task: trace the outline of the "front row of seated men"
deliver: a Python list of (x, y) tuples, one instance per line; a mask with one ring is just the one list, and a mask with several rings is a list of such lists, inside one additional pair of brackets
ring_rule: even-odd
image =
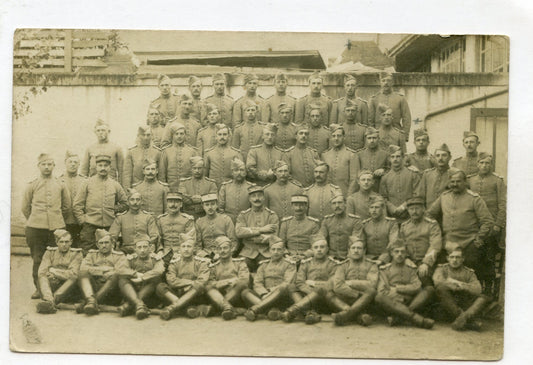
[[(350, 236), (347, 259), (339, 261), (328, 255), (328, 243), (321, 235), (312, 240), (309, 257), (300, 261), (299, 266), (287, 256), (283, 239), (271, 234), (268, 240), (270, 258), (261, 261), (250, 287), (250, 274), (244, 258), (232, 258), (235, 243), (224, 235), (215, 238), (216, 261), (195, 256), (195, 241), (186, 235), (166, 269), (160, 255), (154, 254), (148, 236), (136, 237), (135, 252), (129, 255), (114, 250), (115, 239), (106, 230), (98, 229), (95, 234), (98, 250), (92, 250), (83, 258), (80, 249), (71, 248), (72, 238), (67, 231), (59, 229), (54, 232), (57, 246), (48, 248), (39, 269), (39, 282), (43, 296), (37, 307), (38, 313), (55, 313), (59, 304), (74, 299), (76, 288), (80, 289), (83, 301), (75, 306), (76, 312), (91, 315), (99, 314), (99, 305), (124, 303), (117, 310), (122, 317), (134, 313), (138, 319), (144, 319), (152, 312), (159, 312), (161, 319), (165, 320), (184, 315), (191, 318), (220, 314), (226, 320), (234, 319), (238, 314), (244, 314), (247, 320), (254, 321), (261, 314), (266, 314), (269, 319), (289, 322), (302, 317), (308, 325), (319, 322), (321, 318), (319, 310), (331, 310), (335, 325), (344, 325), (354, 321), (366, 327), (372, 323), (372, 302), (389, 316), (388, 321), (391, 326), (404, 321), (421, 328), (432, 329), (435, 320), (422, 315), (435, 298), (443, 311), (453, 320), (452, 329), (480, 329), (481, 323), (475, 318), (489, 300), (481, 293), (481, 286), (473, 270), (464, 266), (463, 249), (458, 246), (447, 253), (448, 263), (439, 265), (432, 275), (434, 287), (430, 283), (422, 284), (415, 264), (407, 258), (406, 240), (398, 238), (387, 247), (392, 262), (378, 267), (376, 262), (366, 257), (366, 244), (357, 236)], [(154, 303), (152, 309), (148, 309), (147, 303)]]

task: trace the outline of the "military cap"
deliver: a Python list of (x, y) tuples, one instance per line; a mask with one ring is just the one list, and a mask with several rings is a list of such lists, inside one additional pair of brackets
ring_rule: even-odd
[(217, 194), (213, 193), (209, 194), (205, 194), (201, 196), (201, 198), (202, 202), (206, 202), (218, 200), (218, 198)]
[(256, 192), (264, 192), (264, 188), (262, 186), (253, 184), (255, 185), (252, 185), (247, 188), (248, 192), (249, 196), (250, 195)]
[(171, 80), (170, 79), (167, 75), (161, 74), (159, 74), (157, 78), (158, 82), (158, 85), (162, 83), (164, 81), (168, 81), (170, 83)]
[(306, 123), (303, 123), (295, 125), (295, 132), (298, 133), (300, 131), (304, 130), (309, 131), (309, 127)]
[(97, 242), (98, 242), (104, 238), (108, 236), (112, 237), (111, 236), (110, 234), (107, 230), (101, 229), (96, 229), (95, 232), (95, 238)]
[(288, 163), (286, 161), (280, 160), (276, 160), (274, 166), (274, 170), (280, 169), (279, 168), (284, 166), (288, 166)]
[(479, 137), (475, 132), (471, 131), (464, 131), (463, 134), (463, 140), (470, 137), (476, 137), (479, 141)]
[(379, 136), (379, 131), (376, 129), (372, 127), (368, 127), (365, 132), (365, 137), (372, 135), (378, 134)]
[(323, 78), (320, 74), (319, 72), (314, 72), (309, 76), (308, 81), (310, 84), (311, 80), (318, 78), (322, 80), (323, 80)]
[(71, 235), (67, 230), (61, 229), (56, 229), (54, 232), (55, 241), (57, 242), (63, 237), (67, 235), (71, 237)]
[(244, 108), (243, 109), (245, 110), (249, 108), (255, 108), (257, 110), (259, 108), (256, 102), (252, 100), (248, 99), (246, 100), (245, 100), (243, 104), (244, 104)]
[(273, 123), (268, 123), (264, 125), (263, 130), (269, 131), (275, 133), (276, 133), (278, 128), (277, 124)]
[(309, 111), (316, 110), (321, 110), (321, 106), (319, 104), (315, 104), (313, 103), (308, 105)]
[(417, 196), (416, 196), (409, 198), (406, 202), (406, 206), (408, 207), (414, 205), (425, 205), (425, 202), (423, 197)]
[(183, 200), (183, 196), (182, 193), (176, 191), (170, 190), (167, 194), (166, 199), (168, 200), (172, 199)]
[(349, 74), (346, 74), (344, 77), (344, 84), (345, 84), (350, 81), (356, 81), (356, 79), (353, 75)]
[(231, 239), (226, 236), (222, 235), (216, 238), (214, 242), (216, 247), (220, 247), (222, 244), (226, 243), (230, 243), (231, 246)]
[(66, 160), (72, 157), (76, 157), (80, 156), (78, 154), (73, 152), (70, 150), (66, 150), (65, 156), (65, 160)]
[(212, 77), (213, 82), (221, 80), (226, 81), (226, 79), (224, 75), (225, 74), (219, 73), (215, 74)]
[(359, 178), (364, 175), (369, 175), (373, 176), (373, 172), (367, 169), (365, 169), (361, 170), (358, 174), (358, 178)]
[(289, 104), (285, 103), (280, 103), (278, 106), (278, 112), (282, 112), (280, 111), (287, 109), (293, 110), (293, 106)]
[(229, 128), (226, 124), (222, 123), (216, 123), (215, 126), (215, 130), (218, 131), (224, 129), (228, 129), (228, 133), (229, 132)]
[(193, 75), (191, 75), (188, 80), (188, 85), (190, 86), (197, 82), (201, 82), (201, 79)]
[(246, 84), (251, 81), (255, 80), (259, 80), (258, 79), (257, 75), (253, 74), (246, 74), (244, 77), (244, 84)]
[(418, 128), (420, 129), (416, 129), (412, 132), (414, 133), (414, 137), (415, 139), (421, 136), (428, 136), (428, 133), (426, 129), (424, 128)]
[(330, 124), (329, 128), (331, 133), (333, 133), (338, 130), (341, 130), (344, 134), (344, 129), (343, 125), (334, 123), (332, 124)]
[(493, 157), (492, 155), (486, 152), (480, 152), (479, 151), (477, 160), (478, 162), (485, 159), (490, 158), (492, 159)]
[(183, 101), (193, 100), (192, 99), (192, 97), (187, 94), (184, 93), (184, 95), (183, 93), (180, 97), (180, 102)]
[(215, 110), (217, 110), (218, 112), (219, 109), (216, 105), (211, 103), (207, 103), (205, 106), (206, 108), (206, 112), (209, 113)]
[(96, 156), (95, 161), (96, 163), (101, 162), (106, 162), (110, 164), (111, 162), (111, 156), (102, 154)]
[(406, 246), (406, 244), (405, 240), (401, 238), (397, 238), (396, 240), (392, 242), (389, 246), (389, 250), (392, 250), (396, 248), (405, 248)]
[(95, 123), (95, 128), (99, 126), (107, 126), (109, 129), (109, 123), (108, 123), (103, 120), (99, 118), (98, 118)]
[(343, 201), (346, 201), (346, 199), (342, 193), (337, 191), (337, 192), (334, 193), (330, 200), (330, 202), (334, 200), (335, 199), (339, 198), (339, 197), (343, 199)]
[(284, 242), (283, 239), (275, 235), (271, 235), (268, 240), (269, 244), (269, 247), (273, 247), (272, 246), (279, 243), (283, 246), (284, 246)]
[(381, 79), (388, 78), (392, 78), (393, 76), (393, 74), (389, 72), (382, 72), (382, 74), (381, 72), (379, 76), (380, 78)]
[(231, 169), (239, 168), (241, 167), (245, 167), (245, 163), (240, 159), (238, 157), (234, 157), (231, 162)]
[(356, 108), (358, 107), (356, 103), (349, 99), (347, 99), (346, 102), (345, 110), (347, 108)]
[(127, 188), (126, 190), (128, 198), (136, 194), (142, 195), (135, 189), (133, 188)]
[(313, 169), (315, 170), (320, 167), (324, 167), (325, 166), (328, 172), (329, 170), (329, 166), (325, 161), (319, 160), (315, 160), (316, 164), (315, 168)]
[(369, 205), (375, 204), (376, 203), (380, 203), (384, 204), (385, 203), (385, 199), (382, 196), (376, 195), (369, 197)]
[(391, 110), (392, 108), (388, 105), (381, 103), (380, 103), (377, 108), (379, 113), (381, 114), (387, 111), (387, 110)]
[(200, 156), (194, 156), (189, 159), (189, 160), (192, 167), (193, 167), (200, 163), (204, 164), (204, 161), (202, 157)]
[(277, 72), (274, 78), (274, 81), (281, 80), (289, 81), (288, 80), (286, 74), (282, 72), (278, 72), (278, 74)]
[(389, 155), (391, 155), (399, 151), (402, 151), (400, 147), (396, 145), (389, 145), (388, 150), (389, 151), (387, 151)]
[(151, 131), (151, 127), (147, 125), (139, 125), (138, 128), (137, 133), (138, 135), (147, 133), (147, 132)]
[(157, 165), (157, 163), (153, 158), (147, 157), (149, 158), (144, 159), (142, 165), (143, 170), (145, 167), (146, 169), (146, 167), (154, 164)]
[(38, 157), (38, 164), (42, 163), (46, 161), (50, 161), (50, 159), (53, 163), (53, 158), (47, 153), (41, 153)]
[(439, 150), (442, 151), (449, 152), (447, 153), (451, 155), (451, 154), (450, 150), (446, 143), (443, 143), (443, 144), (435, 149), (435, 152)]
[(354, 244), (358, 242), (364, 243), (363, 244), (363, 246), (365, 246), (365, 242), (358, 236), (357, 235), (353, 236), (350, 236), (348, 237), (349, 241), (349, 247), (350, 247)]
[(309, 199), (307, 195), (301, 194), (295, 194), (291, 196), (291, 203), (308, 203)]
[(311, 237), (311, 245), (313, 245), (318, 242), (325, 242), (327, 247), (327, 240), (321, 235), (318, 234)]
[(140, 242), (146, 242), (150, 243), (151, 241), (149, 236), (145, 234), (137, 234), (134, 238), (134, 243), (136, 244)]
[(170, 128), (172, 134), (173, 134), (177, 132), (179, 130), (184, 129), (185, 131), (185, 127), (182, 123), (174, 122), (170, 125)]

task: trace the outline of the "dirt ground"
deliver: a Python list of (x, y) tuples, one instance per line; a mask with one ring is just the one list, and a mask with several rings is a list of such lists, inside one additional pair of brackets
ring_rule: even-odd
[[(452, 330), (448, 324), (437, 323), (433, 330), (424, 330), (405, 326), (390, 328), (381, 320), (368, 328), (355, 325), (335, 328), (330, 316), (325, 316), (322, 323), (311, 326), (300, 323), (289, 324), (259, 320), (252, 323), (239, 316), (235, 321), (225, 322), (221, 318), (175, 319), (165, 322), (154, 316), (139, 322), (134, 317), (120, 318), (115, 313), (102, 313), (94, 317), (78, 315), (71, 311), (59, 311), (54, 315), (40, 315), (35, 312), (36, 300), (29, 300), (33, 289), (31, 281), (31, 259), (26, 256), (11, 256), (10, 344), (12, 351), (31, 352), (42, 352), (132, 354), (265, 356), (288, 357), (382, 358), (496, 360), (501, 358), (503, 349), (503, 322), (485, 321), (485, 329), (480, 333), (468, 331), (459, 333)], [(23, 314), (37, 327), (42, 339), (42, 344), (31, 344), (26, 341), (22, 328)]]

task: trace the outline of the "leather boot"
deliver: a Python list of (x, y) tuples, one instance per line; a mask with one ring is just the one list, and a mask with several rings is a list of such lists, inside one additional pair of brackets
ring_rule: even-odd
[(91, 315), (95, 315), (99, 313), (98, 304), (97, 300), (96, 300), (95, 296), (89, 296), (91, 297), (87, 298), (87, 301), (83, 309), (85, 314), (91, 316)]
[(364, 314), (358, 315), (373, 301), (373, 295), (365, 293), (358, 298), (348, 309), (332, 315), (336, 325), (342, 326), (343, 325), (359, 316), (358, 320), (363, 326), (367, 326), (371, 324), (372, 319), (368, 314)]
[(411, 318), (411, 322), (420, 328), (430, 329), (432, 328), (434, 324), (434, 320), (430, 319), (431, 318), (426, 318), (414, 312)]
[(144, 303), (139, 298), (133, 286), (128, 279), (121, 279), (119, 282), (119, 286), (122, 293), (127, 302), (117, 308), (121, 317), (129, 315), (134, 307), (144, 306)]
[(105, 299), (110, 292), (114, 289), (115, 289), (118, 284), (118, 278), (116, 275), (112, 275), (104, 284), (98, 291), (95, 295), (97, 302), (104, 302)]
[(37, 302), (36, 310), (37, 308), (37, 313), (46, 314), (52, 314), (56, 313), (57, 309), (52, 301), (47, 300), (43, 300), (38, 303)]
[(317, 323), (321, 321), (321, 315), (316, 312), (317, 311), (311, 310), (305, 315), (305, 323), (309, 325), (311, 325)]
[(413, 311), (417, 311), (421, 309), (427, 304), (429, 303), (433, 296), (435, 291), (433, 287), (429, 286), (428, 287), (422, 288), (420, 292), (415, 296), (409, 305), (409, 309)]
[(293, 321), (297, 314), (302, 312), (311, 306), (313, 302), (320, 298), (319, 293), (313, 292), (308, 295), (291, 306), (286, 311), (282, 313), (281, 318), (283, 321), (289, 323)]
[(249, 289), (244, 289), (241, 293), (241, 297), (243, 301), (244, 301), (246, 305), (251, 306), (255, 305), (261, 302), (261, 299), (257, 296)]
[(331, 292), (327, 294), (325, 298), (326, 302), (330, 308), (331, 309), (335, 312), (339, 312), (346, 311), (351, 307), (343, 301), (337, 296), (333, 293)]
[(236, 317), (235, 311), (233, 307), (222, 295), (218, 290), (214, 289), (207, 290), (207, 295), (212, 302), (222, 311), (222, 319), (227, 320), (235, 319)]
[[(163, 309), (161, 312), (160, 317), (164, 320), (169, 320), (173, 314), (184, 308), (191, 300), (195, 298), (198, 293), (197, 289), (192, 288), (182, 295), (179, 299)], [(192, 310), (188, 315), (189, 317), (193, 317), (195, 313), (194, 314)], [(196, 310), (196, 314), (198, 313)]]
[(136, 307), (136, 317), (139, 321), (140, 320), (147, 318), (149, 315), (149, 310), (147, 306), (141, 301)]
[(376, 302), (382, 306), (386, 311), (398, 316), (411, 322), (417, 326), (423, 328), (429, 329), (433, 327), (434, 323), (432, 319), (422, 317), (409, 309), (408, 307), (401, 303), (396, 302), (389, 297), (385, 295), (379, 294), (376, 298)]
[(453, 292), (448, 288), (444, 286), (437, 286), (435, 292), (440, 305), (446, 312), (450, 314), (453, 319), (457, 318), (463, 311), (457, 304), (453, 295)]
[(76, 280), (72, 279), (69, 279), (64, 282), (56, 291), (53, 296), (54, 298), (54, 304), (57, 304), (65, 301), (65, 299), (76, 283)]
[(458, 316), (452, 324), (452, 328), (459, 331), (465, 329), (467, 322), (483, 309), (487, 302), (486, 297), (480, 295), (469, 308)]
[(277, 289), (265, 296), (263, 300), (249, 308), (249, 309), (245, 314), (246, 318), (251, 321), (255, 320), (257, 314), (263, 313), (267, 309), (274, 305), (279, 299), (282, 295), (284, 291)]
[(43, 301), (52, 302), (53, 302), (53, 295), (48, 278), (46, 277), (39, 277), (38, 280), (41, 296)]

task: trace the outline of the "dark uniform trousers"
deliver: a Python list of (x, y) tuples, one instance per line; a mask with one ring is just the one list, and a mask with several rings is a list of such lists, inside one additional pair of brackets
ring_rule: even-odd
[(80, 248), (82, 248), (83, 256), (86, 256), (88, 251), (91, 249), (97, 249), (95, 235), (96, 229), (103, 229), (109, 231), (110, 226), (98, 226), (85, 222), (82, 226), (80, 233)]
[(47, 229), (43, 229), (30, 227), (26, 227), (25, 232), (27, 245), (29, 246), (30, 250), (30, 254), (32, 258), (33, 262), (32, 273), (33, 280), (36, 288), (39, 288), (38, 271), (44, 254), (46, 250), (47, 246), (56, 246), (55, 240), (53, 232)]
[(80, 234), (82, 229), (82, 225), (76, 224), (66, 224), (66, 229), (70, 234), (72, 238), (72, 248), (77, 248), (81, 247), (81, 241)]

